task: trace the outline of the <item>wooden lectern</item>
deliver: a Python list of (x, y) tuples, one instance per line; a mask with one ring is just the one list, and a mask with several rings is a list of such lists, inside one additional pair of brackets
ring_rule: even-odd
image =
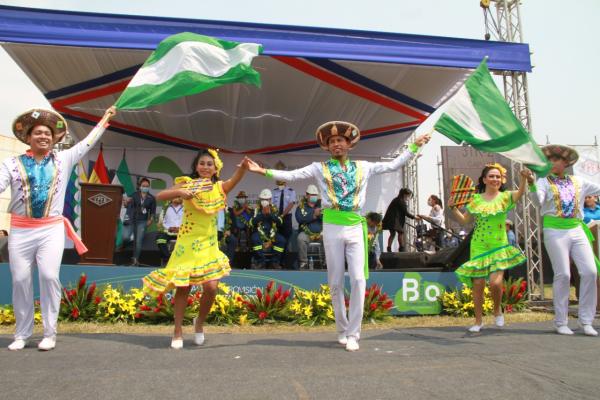
[(113, 265), (113, 258), (117, 225), (122, 203), (123, 187), (118, 185), (113, 185), (82, 183), (81, 186), (82, 240), (89, 250), (81, 256), (80, 264)]

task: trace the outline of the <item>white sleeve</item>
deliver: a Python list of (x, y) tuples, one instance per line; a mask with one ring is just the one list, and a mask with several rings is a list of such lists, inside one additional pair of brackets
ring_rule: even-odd
[(76, 164), (80, 160), (90, 151), (102, 136), (105, 131), (105, 126), (96, 125), (88, 135), (82, 140), (71, 148), (60, 153), (65, 157), (65, 159), (71, 166)]
[(579, 177), (577, 178), (581, 181), (582, 193), (583, 196), (595, 196), (600, 195), (600, 185), (597, 184), (588, 180)]
[(542, 207), (545, 202), (547, 193), (547, 182), (545, 178), (541, 178), (536, 181), (535, 188), (536, 186), (536, 191), (530, 191), (529, 196), (530, 200), (538, 207)]
[(5, 162), (3, 162), (0, 167), (0, 193), (1, 193), (6, 190), (9, 186), (11, 182), (11, 176), (8, 167)]
[(291, 182), (304, 179), (313, 178), (317, 176), (319, 172), (318, 167), (318, 163), (314, 162), (313, 163), (305, 167), (290, 171), (288, 171), (269, 169), (267, 176), (269, 176), (276, 180)]
[(400, 169), (400, 168), (415, 157), (417, 153), (413, 153), (407, 149), (391, 161), (387, 162), (368, 162), (370, 173), (369, 171), (369, 175), (381, 174), (396, 171)]

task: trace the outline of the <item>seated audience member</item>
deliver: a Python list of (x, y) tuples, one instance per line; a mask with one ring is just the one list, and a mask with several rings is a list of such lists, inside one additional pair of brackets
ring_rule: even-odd
[(600, 205), (597, 204), (597, 200), (596, 196), (586, 196), (584, 202), (584, 221), (586, 224), (593, 220), (600, 220)]
[(278, 231), (282, 224), (282, 220), (277, 211), (277, 208), (271, 204), (272, 196), (270, 189), (265, 189), (260, 192), (259, 199), (259, 204), (249, 225), (253, 228), (251, 239), (253, 254), (253, 269), (260, 269), (266, 267), (266, 255), (270, 255), (270, 264), (273, 269), (281, 269), (281, 258), (286, 244), (285, 239)]
[(459, 243), (459, 238), (454, 235), (454, 232), (452, 228), (448, 228), (446, 231), (444, 236), (442, 240), (442, 247), (445, 248), (449, 248), (458, 247)]
[(299, 269), (306, 269), (308, 265), (308, 258), (307, 254), (309, 242), (320, 242), (322, 245), (322, 230), (323, 226), (322, 219), (322, 213), (318, 193), (316, 186), (311, 184), (307, 188), (305, 196), (301, 201), (295, 212), (295, 216), (299, 226), (297, 239), (298, 249)]
[(379, 242), (379, 236), (382, 231), (382, 215), (378, 213), (374, 212), (369, 212), (366, 216), (368, 232), (368, 251), (369, 269), (381, 269), (383, 268), (382, 264), (380, 260), (381, 250)]
[(182, 199), (178, 197), (170, 201), (167, 207), (164, 207), (160, 215), (158, 224), (159, 232), (156, 239), (156, 243), (161, 253), (161, 266), (166, 265), (171, 253), (169, 246), (169, 242), (176, 239), (182, 222), (183, 210)]
[(506, 219), (506, 226), (507, 236), (509, 244), (513, 246), (517, 246), (516, 236), (513, 230), (513, 223), (510, 219)]

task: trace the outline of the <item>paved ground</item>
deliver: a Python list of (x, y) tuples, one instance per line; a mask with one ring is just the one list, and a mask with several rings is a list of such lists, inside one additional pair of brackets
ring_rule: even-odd
[[(123, 334), (67, 334), (59, 336), (58, 348), (48, 353), (38, 352), (34, 342), (21, 352), (0, 351), (0, 399), (7, 399), (223, 399), (491, 399), (600, 399), (600, 338), (592, 338), (577, 334), (572, 338), (552, 334), (551, 323), (510, 325), (502, 330), (490, 328), (477, 335), (467, 335), (462, 327), (371, 330), (364, 333), (359, 353), (349, 353), (333, 342), (333, 333), (263, 334), (208, 334), (205, 346), (195, 348), (190, 339), (185, 342), (186, 348), (176, 351), (168, 349), (170, 338), (162, 336)], [(6, 335), (0, 335), (0, 346), (4, 348), (12, 340)]]

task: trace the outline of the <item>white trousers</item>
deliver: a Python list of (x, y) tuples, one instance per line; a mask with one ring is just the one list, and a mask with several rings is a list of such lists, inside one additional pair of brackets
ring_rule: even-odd
[(578, 227), (566, 230), (558, 229), (544, 229), (544, 243), (551, 262), (554, 273), (553, 290), (553, 302), (555, 310), (555, 326), (567, 325), (568, 319), (568, 309), (570, 289), (570, 258), (574, 261), (580, 276), (579, 307), (579, 322), (583, 324), (591, 324), (595, 317), (597, 298), (597, 272), (592, 248), (582, 228)]
[[(323, 227), (323, 238), (325, 253), (327, 261), (328, 283), (330, 288), (336, 323), (336, 328), (339, 334), (343, 333), (347, 336), (352, 336), (359, 340), (363, 313), (366, 284), (364, 273), (364, 256), (365, 252), (363, 240), (362, 225), (343, 226), (325, 223)], [(351, 289), (348, 315), (347, 315), (344, 295), (345, 283), (344, 273), (345, 269), (345, 261), (347, 261)]]
[(59, 278), (59, 271), (64, 248), (64, 225), (61, 223), (37, 228), (12, 228), (9, 237), (9, 258), (13, 290), (13, 304), (16, 321), (15, 339), (27, 339), (33, 334), (34, 316), (33, 267), (37, 266), (39, 275), (40, 301), (44, 331), (44, 337), (50, 337), (56, 335), (61, 296), (61, 286)]

